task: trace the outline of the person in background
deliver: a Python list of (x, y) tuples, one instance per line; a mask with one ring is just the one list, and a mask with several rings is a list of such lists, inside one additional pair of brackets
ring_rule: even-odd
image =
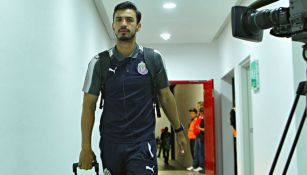
[(201, 107), (204, 107), (204, 102), (202, 101), (198, 101), (196, 105), (196, 106), (198, 113), (197, 115), (199, 116), (200, 115), (199, 112)]
[(168, 132), (168, 127), (165, 127), (161, 135), (161, 146), (162, 148), (164, 161), (165, 165), (169, 165), (168, 161), (169, 159), (169, 153), (171, 145), (171, 134), (172, 133)]
[(195, 128), (199, 130), (199, 133), (197, 134), (194, 149), (194, 156), (195, 156), (193, 160), (193, 171), (197, 172), (205, 170), (204, 169), (204, 130), (205, 132), (204, 123), (204, 108), (202, 107), (200, 107), (199, 111), (199, 115), (195, 123)]
[(234, 139), (235, 138), (237, 137), (236, 124), (236, 113), (235, 108), (232, 108), (230, 112), (230, 123), (233, 135)]
[[(188, 129), (188, 137), (190, 144), (190, 150), (192, 158), (193, 161), (194, 159), (194, 148), (196, 136), (194, 133), (195, 121), (196, 123), (197, 117), (197, 113), (198, 113), (196, 109), (194, 108), (193, 108), (189, 110), (190, 121)], [(193, 166), (191, 166), (186, 169), (190, 171), (193, 170)]]
[(233, 140), (234, 156), (234, 171), (236, 175), (237, 173), (237, 147), (236, 140), (237, 136), (236, 123), (236, 112), (235, 107), (233, 107), (230, 112), (230, 123), (233, 136)]
[(160, 132), (161, 130), (161, 133), (159, 139), (157, 143), (159, 145), (159, 149), (157, 157), (160, 157), (162, 148), (162, 144), (161, 135), (164, 131), (164, 128), (161, 128)]

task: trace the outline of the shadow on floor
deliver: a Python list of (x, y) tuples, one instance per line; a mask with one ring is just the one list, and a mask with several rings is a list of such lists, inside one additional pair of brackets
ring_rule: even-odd
[(164, 162), (163, 158), (158, 158), (158, 174), (161, 175), (194, 175), (204, 175), (204, 173), (195, 172), (191, 171), (187, 171), (185, 167), (182, 166), (175, 161), (173, 160), (169, 160), (169, 165), (165, 165)]
[(160, 171), (169, 170), (185, 170), (185, 168), (180, 165), (175, 161), (173, 160), (169, 160), (169, 164), (167, 166), (164, 162), (164, 159), (162, 158), (158, 158), (158, 167), (159, 171), (162, 170)]

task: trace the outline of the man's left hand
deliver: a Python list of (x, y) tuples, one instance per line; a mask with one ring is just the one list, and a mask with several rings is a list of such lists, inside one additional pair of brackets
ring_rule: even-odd
[(181, 131), (177, 133), (176, 132), (177, 142), (179, 146), (179, 151), (182, 155), (183, 154), (185, 153), (186, 145), (187, 144), (185, 136), (183, 131)]

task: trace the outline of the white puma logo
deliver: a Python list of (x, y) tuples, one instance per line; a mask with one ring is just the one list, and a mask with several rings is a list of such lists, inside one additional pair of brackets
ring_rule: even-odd
[(152, 168), (148, 166), (146, 166), (146, 169), (152, 171), (153, 174), (154, 172), (154, 165)]
[(118, 67), (113, 68), (115, 69), (109, 68), (109, 71), (113, 72), (115, 75), (115, 72), (117, 68)]
[(151, 150), (151, 146), (149, 142), (148, 144), (148, 147), (151, 157), (155, 157), (154, 156)]

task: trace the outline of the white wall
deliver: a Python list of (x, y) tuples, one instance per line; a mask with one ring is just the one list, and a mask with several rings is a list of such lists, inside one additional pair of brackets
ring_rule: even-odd
[[(81, 143), (80, 122), (81, 107), (83, 94), (81, 90), (83, 85), (88, 62), (96, 53), (110, 46), (110, 42), (102, 25), (94, 3), (90, 0), (79, 0), (75, 1), (67, 0), (42, 1), (38, 0), (28, 1), (7, 0), (0, 2), (0, 80), (0, 117), (1, 121), (0, 128), (0, 174), (13, 175), (21, 174), (36, 175), (72, 174), (71, 164), (78, 160)], [(98, 142), (98, 132), (94, 132), (94, 148), (99, 159)]]
[[(151, 47), (155, 49), (160, 51), (162, 55), (166, 65), (169, 80), (205, 80), (214, 79), (215, 81), (219, 81), (217, 80), (220, 70), (220, 66), (217, 60), (217, 47), (214, 43), (212, 44), (178, 44), (152, 45), (154, 44), (148, 45), (143, 46)], [(215, 89), (219, 89), (219, 83), (215, 82)]]
[[(293, 69), (291, 45), (291, 40), (283, 38), (275, 38), (267, 33), (268, 31), (265, 32), (263, 41), (260, 43), (253, 43), (233, 38), (231, 32), (231, 25), (229, 23), (219, 39), (219, 57), (222, 68), (221, 73), (221, 77), (225, 75), (234, 68), (235, 72), (237, 117), (238, 143), (238, 173), (241, 175), (247, 175), (244, 163), (244, 149), (243, 140), (242, 125), (243, 121), (242, 110), (242, 105), (241, 87), (239, 83), (241, 80), (241, 73), (239, 64), (250, 55), (251, 60), (259, 59), (260, 89), (257, 93), (252, 93), (252, 110), (254, 134), (254, 174), (268, 174), (287, 118), (289, 113), (294, 96), (293, 79)], [(290, 149), (289, 139), (287, 138), (285, 147), (283, 151), (276, 169), (276, 174), (281, 174), (288, 152)], [(287, 174), (297, 174), (297, 163), (295, 155)], [(286, 0), (284, 0), (265, 7), (271, 9), (276, 7), (285, 6)], [(294, 127), (290, 128), (290, 136), (293, 136)], [(251, 1), (245, 3), (250, 5)]]

